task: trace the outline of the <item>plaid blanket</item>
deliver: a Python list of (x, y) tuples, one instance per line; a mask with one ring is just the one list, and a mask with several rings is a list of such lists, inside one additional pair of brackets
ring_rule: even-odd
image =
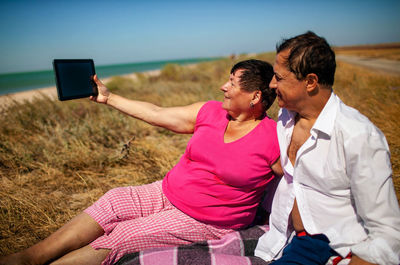
[(230, 233), (218, 240), (212, 240), (195, 243), (189, 245), (174, 247), (151, 249), (124, 255), (116, 264), (121, 265), (209, 265), (265, 265), (268, 263), (260, 258), (254, 256), (254, 251), (259, 238), (268, 230), (268, 226), (254, 226), (247, 229)]

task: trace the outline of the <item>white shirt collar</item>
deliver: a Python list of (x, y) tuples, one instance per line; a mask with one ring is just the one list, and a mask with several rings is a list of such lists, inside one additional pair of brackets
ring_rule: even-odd
[[(315, 131), (319, 131), (329, 136), (331, 136), (334, 125), (334, 122), (336, 117), (339, 100), (336, 95), (332, 92), (328, 100), (313, 126), (311, 129), (311, 132)], [(284, 112), (286, 111), (287, 115), (283, 115), (279, 118), (281, 118), (282, 124), (285, 128), (289, 127), (294, 126), (295, 119), (297, 112), (282, 108), (281, 111)]]
[(338, 99), (334, 93), (332, 92), (329, 99), (328, 100), (323, 109), (319, 115), (316, 121), (311, 129), (311, 131), (319, 131), (329, 136), (330, 137), (331, 136), (335, 121), (337, 113), (338, 103)]

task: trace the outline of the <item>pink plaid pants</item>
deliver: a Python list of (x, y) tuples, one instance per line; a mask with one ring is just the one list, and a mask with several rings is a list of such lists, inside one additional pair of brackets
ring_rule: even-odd
[(95, 249), (111, 249), (109, 254), (102, 264), (112, 264), (116, 262), (125, 254), (143, 250), (148, 248), (174, 246), (188, 244), (198, 241), (217, 239), (234, 230), (228, 229), (220, 228), (200, 222), (183, 213), (172, 205), (162, 192), (162, 180), (146, 185), (116, 188), (109, 191), (90, 207), (85, 210), (105, 231), (104, 235), (89, 244)]

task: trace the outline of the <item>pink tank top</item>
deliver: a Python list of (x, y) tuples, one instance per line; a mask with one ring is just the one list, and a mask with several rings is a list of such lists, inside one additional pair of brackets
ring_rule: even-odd
[(185, 152), (176, 166), (169, 171), (163, 181), (163, 191), (172, 204), (183, 212), (196, 219), (205, 223), (225, 228), (237, 229), (245, 227), (252, 223), (263, 192), (268, 184), (274, 177), (271, 166), (280, 156), (276, 130), (276, 122), (268, 117), (264, 118), (251, 132), (236, 141), (229, 143), (224, 143), (224, 133), (228, 123), (227, 113), (222, 107), (222, 102), (210, 101), (201, 108), (198, 114), (193, 135), (189, 141)]

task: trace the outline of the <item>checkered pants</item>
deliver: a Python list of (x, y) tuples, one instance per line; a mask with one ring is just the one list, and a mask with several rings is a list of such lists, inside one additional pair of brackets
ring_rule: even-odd
[(234, 230), (230, 229), (225, 229), (202, 223), (185, 214), (173, 206), (165, 196), (162, 191), (162, 181), (158, 181), (147, 185), (116, 188), (109, 191), (90, 207), (85, 210), (105, 231), (104, 235), (89, 244), (95, 249), (111, 249), (109, 254), (102, 264), (112, 264), (116, 262), (125, 254), (143, 250), (148, 248), (174, 246), (188, 244), (198, 241), (202, 241), (212, 239), (217, 239)]

